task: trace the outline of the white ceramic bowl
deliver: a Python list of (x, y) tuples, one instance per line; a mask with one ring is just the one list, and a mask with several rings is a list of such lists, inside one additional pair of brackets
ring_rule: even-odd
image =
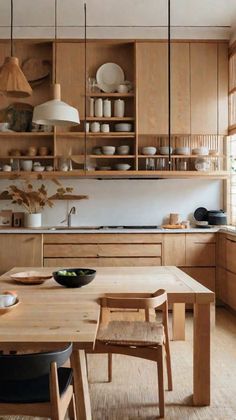
[(130, 151), (130, 146), (128, 145), (121, 145), (117, 147), (117, 154), (120, 155), (128, 155)]
[(43, 172), (45, 168), (46, 167), (42, 166), (37, 165), (35, 166), (34, 166), (33, 170), (36, 172)]
[(175, 154), (178, 155), (190, 155), (191, 151), (190, 153), (190, 148), (188, 147), (177, 147), (175, 150)]
[(50, 172), (53, 171), (53, 166), (49, 165), (47, 166), (46, 167), (46, 171)]
[(126, 171), (130, 169), (131, 167), (131, 165), (130, 164), (122, 163), (119, 163), (115, 164), (115, 169), (119, 171)]
[(192, 150), (192, 154), (197, 155), (202, 155), (200, 156), (207, 155), (209, 154), (209, 149), (206, 147), (198, 147), (200, 148), (195, 148)]
[(0, 308), (8, 307), (9, 306), (13, 305), (16, 301), (16, 296), (15, 296), (11, 294), (0, 294)]
[(119, 123), (115, 124), (115, 131), (118, 132), (130, 132), (132, 129), (132, 124), (128, 123)]
[(113, 146), (102, 146), (102, 153), (105, 155), (114, 155), (116, 150), (117, 149)]
[[(167, 146), (163, 146), (159, 148), (160, 154), (163, 155), (168, 155), (169, 153), (169, 147)], [(174, 148), (170, 147), (170, 154), (172, 154), (173, 149)]]
[(155, 155), (157, 151), (157, 148), (156, 147), (146, 146), (148, 147), (143, 147), (142, 150), (142, 154), (145, 155)]

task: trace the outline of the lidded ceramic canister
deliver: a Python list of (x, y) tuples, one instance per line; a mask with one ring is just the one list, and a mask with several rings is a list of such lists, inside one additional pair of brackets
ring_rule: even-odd
[(111, 117), (111, 100), (107, 99), (106, 98), (103, 102), (103, 116), (106, 117)]
[(114, 116), (117, 117), (124, 117), (125, 111), (125, 104), (124, 100), (118, 99), (116, 101), (115, 99), (114, 106)]
[(95, 105), (94, 109), (95, 117), (102, 117), (103, 115), (103, 100), (101, 98), (97, 98), (95, 101)]

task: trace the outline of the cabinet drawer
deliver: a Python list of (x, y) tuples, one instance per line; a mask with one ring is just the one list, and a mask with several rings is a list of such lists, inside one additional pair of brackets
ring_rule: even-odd
[(150, 257), (154, 256), (156, 257), (161, 256), (161, 244), (98, 244), (98, 253), (99, 257)]
[(215, 266), (215, 257), (216, 249), (215, 238), (214, 234), (186, 234), (186, 266)]
[(129, 234), (99, 233), (74, 233), (66, 234), (55, 233), (51, 234), (44, 234), (44, 244), (69, 244), (76, 243), (74, 244), (82, 243), (86, 244), (101, 243), (141, 243), (139, 244), (147, 243), (162, 243), (163, 235), (161, 234), (137, 234), (133, 233)]
[(97, 267), (98, 265), (98, 258), (44, 258), (44, 267), (69, 267), (73, 268), (78, 267)]
[(227, 270), (231, 271), (234, 273), (236, 273), (236, 237), (227, 237), (226, 240), (226, 266)]
[(97, 257), (98, 253), (98, 246), (95, 244), (48, 244), (44, 245), (44, 257), (70, 257), (68, 258), (75, 257)]
[(98, 259), (100, 268), (101, 267), (118, 267), (123, 266), (127, 267), (140, 266), (160, 266), (161, 264), (161, 259), (160, 257), (152, 258), (145, 258), (139, 257), (135, 258), (105, 258), (103, 257)]

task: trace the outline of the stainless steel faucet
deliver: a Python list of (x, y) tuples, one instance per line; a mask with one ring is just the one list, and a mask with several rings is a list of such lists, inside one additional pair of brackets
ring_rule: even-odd
[(71, 215), (74, 214), (72, 215), (76, 214), (76, 208), (74, 205), (69, 211), (66, 217), (67, 218), (63, 220), (59, 223), (63, 223), (67, 222), (67, 226), (70, 227), (71, 227)]

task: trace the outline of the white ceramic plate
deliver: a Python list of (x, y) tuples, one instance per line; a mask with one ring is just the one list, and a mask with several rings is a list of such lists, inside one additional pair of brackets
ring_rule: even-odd
[(106, 63), (104, 64), (98, 68), (96, 75), (97, 84), (100, 89), (107, 93), (115, 92), (117, 88), (118, 85), (123, 83), (124, 81), (124, 73), (121, 67), (118, 65), (114, 63)]

